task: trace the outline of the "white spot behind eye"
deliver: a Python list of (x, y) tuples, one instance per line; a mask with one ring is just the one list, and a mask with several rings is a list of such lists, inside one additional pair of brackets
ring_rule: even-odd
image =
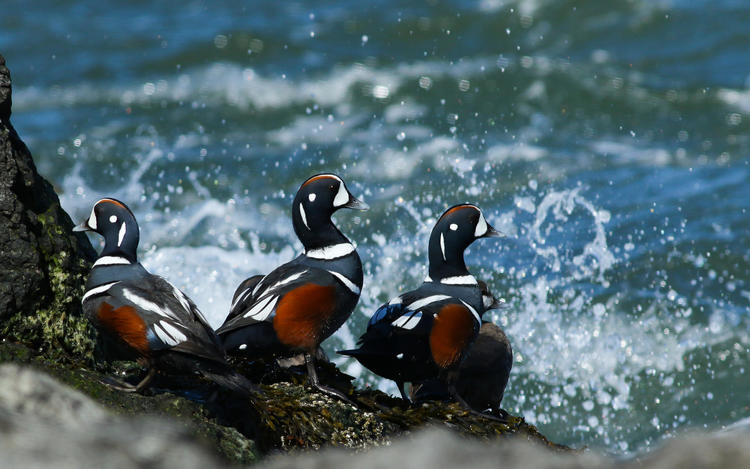
[(116, 223), (117, 221), (117, 217), (116, 215), (112, 215), (109, 217), (109, 221), (112, 223)]
[(452, 223), (453, 224), (450, 224), (449, 228), (451, 229), (449, 230), (456, 231), (458, 229), (458, 225), (454, 223)]
[(310, 202), (314, 202), (316, 199), (316, 194), (314, 193), (310, 193), (312, 194), (309, 194), (308, 198)]

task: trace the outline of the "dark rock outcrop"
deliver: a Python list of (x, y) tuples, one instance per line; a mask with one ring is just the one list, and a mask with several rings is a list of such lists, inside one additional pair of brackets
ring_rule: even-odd
[(91, 359), (94, 343), (86, 322), (81, 317), (80, 301), (85, 278), (96, 253), (87, 238), (79, 233), (71, 233), (73, 223), (63, 209), (51, 184), (38, 174), (29, 150), (17, 134), (10, 122), (11, 110), (11, 79), (4, 59), (0, 54), (0, 264), (4, 273), (0, 278), (0, 337), (15, 339), (36, 348), (63, 356), (87, 359)]

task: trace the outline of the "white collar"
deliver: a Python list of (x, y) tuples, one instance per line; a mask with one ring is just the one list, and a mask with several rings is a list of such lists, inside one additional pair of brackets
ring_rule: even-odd
[[(478, 285), (477, 281), (473, 275), (469, 274), (470, 275), (447, 277), (439, 279), (439, 283), (450, 285)], [(425, 277), (425, 282), (433, 282), (430, 276)]]
[(355, 247), (350, 243), (347, 242), (309, 250), (305, 252), (306, 256), (314, 259), (331, 260), (346, 256), (355, 251)]
[(102, 256), (94, 263), (93, 267), (113, 265), (127, 265), (132, 263), (129, 260), (123, 257), (115, 256)]

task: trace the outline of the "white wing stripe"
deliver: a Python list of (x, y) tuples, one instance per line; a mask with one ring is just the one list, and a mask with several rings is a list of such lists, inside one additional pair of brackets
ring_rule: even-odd
[(450, 298), (450, 296), (444, 295), (433, 295), (413, 302), (407, 306), (407, 309), (415, 311), (421, 308), (430, 304)]
[(254, 319), (258, 321), (263, 321), (267, 319), (275, 310), (279, 297), (277, 296), (272, 298), (274, 299), (264, 307), (261, 311), (254, 315)]
[(416, 312), (411, 314), (406, 314), (398, 318), (392, 322), (393, 326), (401, 328), (410, 330), (414, 328), (418, 324), (422, 317), (422, 312)]
[(262, 300), (257, 303), (247, 312), (242, 316), (246, 318), (254, 316), (264, 308), (271, 300), (276, 297), (272, 295), (268, 295)]
[(123, 289), (123, 296), (137, 306), (141, 308), (155, 313), (161, 316), (179, 320), (179, 318), (171, 311), (167, 308), (162, 307), (148, 300), (139, 296), (135, 293), (127, 289)]
[(187, 336), (180, 331), (174, 326), (168, 322), (161, 320), (160, 324), (164, 331), (171, 336), (178, 342), (183, 342), (187, 340)]
[(168, 345), (174, 346), (180, 343), (172, 337), (165, 331), (162, 329), (161, 324), (154, 324), (153, 329), (156, 334), (160, 340)]
[(82, 303), (86, 301), (89, 297), (102, 293), (106, 291), (114, 285), (120, 282), (118, 281), (109, 283), (98, 286), (86, 291), (81, 301)]
[(343, 275), (337, 272), (333, 271), (327, 271), (336, 276), (350, 291), (359, 296), (361, 289), (349, 279)]
[(234, 310), (237, 305), (242, 301), (244, 300), (246, 296), (250, 293), (250, 289), (245, 289), (241, 294), (237, 296), (236, 300), (231, 304), (230, 310)]
[(257, 284), (253, 290), (252, 293), (254, 295), (258, 292), (263, 283), (266, 277), (265, 275)]
[(286, 278), (281, 280), (272, 286), (268, 289), (268, 293), (276, 289), (281, 286), (285, 285), (297, 279), (309, 271), (305, 270), (300, 272), (293, 274)]

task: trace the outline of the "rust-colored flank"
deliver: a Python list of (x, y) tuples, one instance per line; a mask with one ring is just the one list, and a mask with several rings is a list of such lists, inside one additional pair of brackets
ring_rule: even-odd
[(118, 336), (128, 345), (144, 356), (149, 355), (149, 350), (146, 333), (146, 325), (142, 318), (138, 315), (134, 307), (126, 305), (115, 309), (108, 303), (104, 302), (98, 307), (97, 318), (102, 327), (108, 330), (114, 335)]
[(457, 363), (472, 337), (474, 327), (472, 314), (465, 305), (449, 304), (442, 307), (436, 317), (429, 339), (432, 356), (436, 364), (442, 368), (448, 368)]
[(334, 312), (336, 304), (334, 286), (324, 286), (311, 283), (306, 283), (288, 292), (279, 302), (273, 322), (273, 326), (280, 341), (290, 347), (313, 352), (319, 344), (322, 328)]

